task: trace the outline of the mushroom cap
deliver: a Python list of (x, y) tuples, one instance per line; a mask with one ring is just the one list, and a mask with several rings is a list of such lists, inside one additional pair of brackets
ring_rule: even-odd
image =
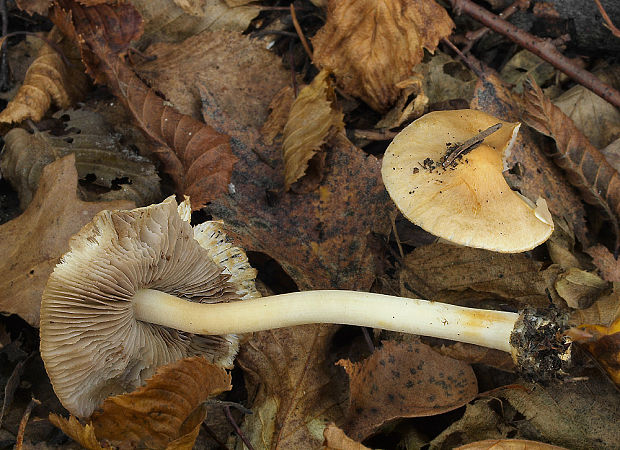
[(129, 211), (101, 211), (71, 239), (69, 252), (65, 254), (49, 279), (43, 294), (41, 310), (41, 355), (57, 396), (69, 411), (79, 417), (87, 417), (109, 396), (133, 390), (142, 385), (161, 366), (185, 357), (200, 355), (221, 366), (230, 367), (238, 349), (239, 337), (235, 335), (215, 336), (201, 336), (135, 320), (131, 298), (138, 289), (155, 289), (197, 302), (213, 302), (239, 300), (260, 296), (254, 286), (255, 270), (251, 268), (243, 251), (229, 244), (218, 222), (203, 223), (195, 232), (189, 224), (190, 208), (184, 203), (178, 208), (172, 196), (162, 203)]
[[(483, 112), (474, 110), (455, 110), (428, 113), (412, 123), (399, 133), (386, 150), (382, 165), (382, 176), (385, 186), (391, 197), (405, 217), (428, 232), (457, 244), (501, 252), (514, 253), (529, 250), (544, 242), (553, 232), (553, 221), (544, 201), (541, 197), (535, 205), (527, 199), (509, 188), (502, 174), (504, 153), (509, 151), (516, 138), (520, 124), (505, 122)], [(449, 146), (465, 141), (497, 123), (501, 123), (503, 127), (484, 139), (481, 145), (458, 158), (444, 169), (441, 162)]]

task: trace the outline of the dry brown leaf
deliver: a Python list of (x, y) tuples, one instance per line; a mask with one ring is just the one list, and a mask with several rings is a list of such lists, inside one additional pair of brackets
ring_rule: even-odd
[[(180, 360), (159, 368), (154, 376), (147, 381), (146, 385), (130, 393), (112, 397), (105, 400), (101, 410), (96, 411), (91, 418), (96, 436), (116, 445), (143, 445), (149, 448), (165, 448), (170, 443), (189, 433), (195, 436), (198, 428), (206, 416), (206, 410), (200, 406), (206, 399), (231, 389), (231, 376), (226, 370), (211, 363), (201, 357), (193, 357)], [(186, 448), (191, 449), (193, 442)], [(193, 414), (197, 408), (197, 414)]]
[(440, 39), (449, 35), (454, 25), (447, 12), (433, 0), (411, 2), (404, 0), (329, 0), (326, 25), (311, 39), (314, 47), (314, 62), (320, 67), (330, 70), (336, 77), (338, 83), (347, 93), (361, 98), (373, 108), (379, 111), (386, 111), (400, 94), (396, 84), (412, 76), (412, 68), (422, 60), (424, 49), (434, 51)]
[(611, 294), (600, 299), (587, 309), (574, 311), (571, 315), (570, 320), (571, 324), (575, 325), (590, 324), (597, 324), (605, 326), (610, 326), (620, 315), (620, 293), (614, 290)]
[(603, 377), (590, 376), (585, 380), (568, 383), (552, 382), (545, 386), (532, 383), (521, 383), (525, 389), (506, 388), (494, 391), (494, 395), (504, 398), (510, 402), (540, 434), (540, 439), (556, 445), (560, 445), (572, 449), (615, 448), (620, 440), (620, 427), (617, 426), (620, 420), (620, 399), (613, 384)]
[(327, 423), (340, 420), (344, 412), (344, 388), (332, 361), (327, 360), (330, 341), (338, 327), (328, 325), (307, 325), (255, 333), (252, 339), (242, 347), (237, 360), (244, 371), (248, 389), (248, 397), (252, 405), (253, 414), (244, 418), (243, 431), (256, 449), (310, 449), (319, 447), (323, 440), (323, 429)]
[(0, 311), (19, 315), (33, 326), (38, 327), (41, 296), (48, 278), (63, 253), (67, 251), (69, 239), (98, 212), (105, 209), (130, 209), (135, 207), (134, 203), (129, 201), (97, 202), (83, 202), (77, 198), (78, 181), (74, 156), (69, 155), (45, 167), (42, 173), (37, 191), (27, 209), (18, 217), (0, 226), (0, 272), (4, 274), (0, 282)]
[(401, 274), (401, 284), (408, 296), (419, 298), (426, 298), (453, 303), (457, 302), (464, 306), (480, 307), (480, 300), (500, 299), (521, 308), (527, 305), (544, 307), (548, 305), (547, 289), (557, 299), (553, 286), (558, 275), (561, 271), (559, 267), (553, 265), (545, 269), (543, 263), (534, 261), (523, 254), (508, 254), (479, 249), (456, 246), (450, 244), (434, 243), (414, 250), (406, 256)]
[(35, 14), (35, 13), (46, 17), (49, 8), (50, 8), (53, 0), (16, 0), (16, 4), (19, 9), (26, 12), (31, 15)]
[(447, 344), (442, 340), (441, 346), (433, 345), (435, 343), (429, 339), (424, 339), (424, 341), (440, 354), (472, 364), (483, 364), (506, 371), (515, 371), (515, 365), (511, 355), (505, 352), (476, 345), (458, 342)]
[[(577, 238), (582, 242), (588, 242), (584, 207), (579, 196), (565, 178), (561, 170), (549, 160), (545, 153), (537, 143), (535, 133), (523, 125), (520, 130), (516, 141), (504, 162), (504, 167), (510, 171), (503, 174), (512, 188), (518, 190), (531, 200), (536, 201), (539, 196), (544, 197), (551, 214), (564, 218)], [(480, 80), (476, 87), (475, 96), (471, 103), (472, 108), (484, 111), (503, 120), (517, 122), (521, 120), (521, 111), (509, 87), (494, 75), (489, 75), (484, 82)]]
[(574, 340), (582, 343), (582, 344), (597, 361), (615, 383), (620, 387), (620, 316), (617, 316), (613, 322), (608, 326), (593, 324), (586, 324), (579, 326), (588, 334), (582, 335), (575, 335)]
[[(75, 27), (74, 33), (80, 37), (83, 59), (95, 78), (106, 78), (108, 86), (126, 106), (144, 133), (161, 146), (158, 155), (175, 181), (180, 192), (191, 197), (193, 209), (199, 209), (216, 196), (227, 191), (235, 158), (231, 153), (228, 136), (219, 133), (209, 126), (179, 112), (172, 108), (140, 79), (118, 56), (128, 45), (128, 37), (135, 37), (139, 30), (136, 20), (137, 13), (130, 4), (114, 5), (103, 5), (87, 8), (69, 0), (63, 0), (61, 5), (54, 8), (53, 20), (71, 30)], [(118, 27), (104, 26), (110, 22)]]
[(231, 389), (231, 376), (227, 371), (210, 363), (202, 357), (193, 357), (180, 360), (159, 368), (154, 376), (146, 381), (146, 385), (131, 393), (110, 397), (104, 401), (102, 408), (93, 414), (88, 425), (83, 425), (72, 415), (68, 420), (51, 414), (50, 420), (72, 438), (88, 449), (101, 449), (97, 441), (109, 443), (118, 448), (137, 448), (191, 450), (207, 411), (202, 404), (206, 399)]
[[(429, 103), (429, 99), (422, 90), (422, 80), (420, 76), (415, 76), (396, 85), (402, 90), (393, 108), (385, 114), (381, 120), (375, 126), (375, 128), (384, 128), (389, 129), (398, 127), (407, 121), (411, 121), (421, 117)], [(413, 101), (409, 99), (413, 97)]]
[(460, 407), (472, 400), (478, 393), (476, 377), (469, 364), (438, 354), (426, 345), (419, 342), (401, 343), (386, 340), (381, 348), (377, 350), (367, 359), (359, 363), (352, 363), (346, 359), (337, 362), (344, 367), (350, 379), (350, 402), (343, 428), (347, 434), (361, 442), (375, 432), (385, 423), (396, 418), (429, 416), (443, 413)]
[(596, 275), (592, 273), (576, 268), (572, 267), (557, 277), (554, 285), (557, 293), (565, 300), (569, 307), (577, 309), (583, 309), (590, 306), (609, 288), (609, 284)]
[(620, 177), (617, 172), (607, 161), (601, 152), (594, 147), (567, 116), (547, 98), (536, 84), (531, 80), (524, 93), (524, 119), (531, 127), (555, 140), (557, 152), (553, 157), (557, 165), (564, 169), (568, 179), (582, 194), (585, 201), (600, 208), (612, 226), (612, 231), (616, 238), (615, 249), (620, 248)]
[(68, 419), (51, 413), (49, 419), (51, 423), (62, 430), (65, 434), (85, 448), (89, 450), (111, 450), (115, 447), (107, 446), (102, 448), (95, 435), (94, 428), (91, 423), (85, 425), (81, 424), (77, 418), (71, 415)]
[(332, 423), (325, 428), (323, 435), (325, 439), (324, 446), (324, 450), (370, 450), (369, 448), (349, 438), (342, 430)]
[(292, 184), (298, 181), (305, 175), (310, 161), (326, 142), (331, 135), (344, 131), (343, 113), (337, 109), (334, 103), (336, 99), (328, 71), (322, 70), (314, 79), (311, 84), (301, 90), (291, 107), (288, 119), (283, 132), (283, 147), (285, 190), (289, 190)]
[(260, 8), (256, 5), (243, 5), (232, 7), (223, 0), (179, 0), (175, 1), (165, 0), (132, 0), (132, 4), (139, 12), (145, 22), (145, 33), (140, 42), (178, 42), (205, 31), (212, 31), (223, 30), (241, 32), (245, 31), (250, 23), (260, 13)]
[(600, 244), (598, 244), (585, 250), (586, 253), (592, 257), (592, 262), (599, 270), (603, 279), (612, 282), (620, 282), (620, 263), (606, 247)]
[(260, 130), (265, 144), (272, 145), (277, 135), (281, 134), (288, 119), (291, 107), (295, 99), (294, 89), (290, 86), (287, 86), (283, 88), (274, 96), (269, 105), (270, 114)]
[(161, 197), (158, 177), (154, 166), (148, 159), (138, 156), (127, 145), (123, 145), (123, 137), (114, 131), (101, 115), (86, 107), (76, 110), (61, 111), (55, 115), (67, 119), (65, 125), (68, 132), (60, 136), (54, 136), (49, 133), (37, 133), (31, 134), (20, 128), (13, 129), (5, 135), (5, 147), (0, 166), (3, 175), (19, 193), (20, 203), (23, 210), (29, 204), (37, 188), (41, 172), (46, 165), (70, 153), (75, 154), (77, 174), (81, 180), (88, 180), (91, 176), (96, 178), (89, 185), (80, 185), (81, 199), (89, 201), (131, 200), (138, 206), (144, 206), (159, 201)]
[(475, 442), (457, 447), (456, 450), (568, 450), (563, 447), (560, 447), (544, 443), (529, 440), (515, 439), (500, 439), (496, 440), (491, 439)]
[(253, 128), (260, 128), (267, 117), (264, 105), (271, 101), (282, 85), (290, 83), (290, 73), (282, 67), (281, 58), (266, 49), (263, 43), (238, 32), (217, 31), (219, 32), (203, 32), (177, 44), (156, 43), (147, 49), (146, 54), (155, 59), (138, 64), (135, 68), (142, 79), (172, 102), (179, 111), (200, 119), (201, 99), (198, 86), (205, 85), (212, 92), (218, 92), (218, 106), (237, 121)]
[(84, 73), (79, 57), (56, 27), (48, 34), (47, 39), (61, 46), (65, 54), (69, 54), (69, 61), (71, 65), (67, 65), (58, 52), (46, 44), (42, 46), (36, 58), (27, 71), (22, 85), (15, 96), (0, 114), (0, 123), (18, 123), (28, 119), (39, 121), (53, 104), (61, 108), (67, 108), (86, 93), (88, 86), (88, 79)]
[[(596, 148), (601, 149), (620, 137), (620, 111), (615, 107), (590, 90), (581, 85), (576, 85), (558, 97), (552, 102), (565, 113)], [(595, 71), (594, 74), (603, 81), (616, 89), (620, 89), (620, 66), (615, 66)], [(617, 171), (620, 167), (615, 166)]]

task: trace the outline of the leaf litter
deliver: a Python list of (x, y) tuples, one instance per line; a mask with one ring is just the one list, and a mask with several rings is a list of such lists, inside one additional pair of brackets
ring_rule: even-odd
[[(240, 1), (74, 2), (63, 0), (49, 14), (65, 34), (61, 44), (72, 65), (47, 46), (21, 82), (36, 96), (19, 94), (14, 101), (35, 111), (9, 117), (35, 133), (6, 124), (2, 190), (19, 189), (25, 213), (0, 227), (6, 264), (1, 308), (37, 327), (39, 296), (46, 279), (74, 232), (101, 208), (130, 207), (130, 202), (100, 203), (111, 195), (143, 204), (157, 201), (172, 190), (191, 195), (197, 210), (193, 220), (221, 219), (238, 244), (251, 251), (251, 258), (282, 269), (258, 272), (269, 285), (303, 289), (326, 288), (370, 290), (506, 310), (552, 304), (570, 314), (577, 338), (592, 356), (582, 364), (588, 375), (543, 386), (516, 379), (507, 354), (435, 339), (400, 343), (389, 341), (374, 350), (354, 351), (361, 335), (346, 343), (351, 327), (313, 325), (260, 332), (246, 338), (228, 397), (252, 409), (253, 415), (236, 416), (245, 439), (258, 448), (390, 448), (398, 444), (436, 448), (551, 448), (547, 443), (572, 448), (614, 448), (619, 395), (601, 370), (618, 383), (618, 297), (613, 282), (620, 279), (613, 241), (564, 172), (546, 156), (554, 145), (525, 124), (504, 166), (510, 185), (532, 200), (545, 196), (557, 225), (552, 241), (526, 254), (505, 255), (409, 238), (413, 226), (394, 226), (396, 211), (384, 190), (379, 173), (383, 143), (411, 121), (431, 110), (471, 106), (506, 120), (521, 121), (537, 111), (512, 89), (531, 74), (544, 86), (536, 101), (550, 106), (547, 93), (587, 137), (576, 140), (580, 149), (609, 147), (603, 153), (613, 167), (618, 112), (582, 86), (573, 86), (544, 62), (508, 45), (508, 38), (490, 33), (470, 46), (464, 62), (453, 58), (445, 37), (462, 47), (473, 24), (454, 19), (457, 13), (429, 0), (415, 4), (393, 0), (378, 6), (368, 1), (295, 2), (292, 16), (288, 5)], [(216, 434), (200, 430), (211, 389), (195, 385), (206, 376), (223, 382), (217, 393), (230, 386), (225, 371), (208, 374), (204, 367), (181, 379), (183, 361), (162, 370), (157, 394), (137, 399), (150, 385), (122, 400), (110, 400), (89, 428), (72, 417), (63, 422), (66, 432), (89, 449), (141, 444), (153, 448), (242, 448), (241, 438), (228, 434), (233, 428), (207, 417), (206, 427), (219, 426)], [(49, 441), (51, 427), (46, 412), (52, 398), (21, 382), (7, 411), (11, 419), (0, 432), (25, 446)], [(19, 366), (9, 352), (24, 321), (2, 318), (0, 356), (10, 364), (0, 372), (2, 386)], [(463, 369), (464, 393), (450, 385), (428, 400), (436, 381), (457, 368)], [(331, 120), (318, 119), (306, 94), (315, 82), (328, 83), (330, 71), (336, 86), (320, 85), (318, 106)], [(395, 374), (424, 363), (412, 380), (424, 387), (411, 394)], [(547, 124), (553, 137), (575, 132), (563, 115)], [(151, 422), (162, 408), (177, 414), (163, 437), (161, 423)], [(45, 14), (51, 2), (19, 2), (18, 7)], [(72, 73), (83, 63), (98, 87), (84, 89), (85, 78)], [(84, 161), (99, 160), (112, 149), (119, 154), (95, 170)], [(151, 411), (149, 418), (126, 412), (127, 401)], [(615, 84), (615, 66), (596, 72), (610, 84)], [(301, 142), (303, 156), (292, 165), (289, 151)], [(314, 47), (311, 60), (297, 38), (309, 40)], [(600, 196), (598, 204), (613, 210), (615, 198)], [(22, 173), (5, 165), (17, 154)], [(476, 380), (491, 390), (476, 397)], [(368, 345), (379, 343), (378, 332), (367, 336)], [(365, 139), (350, 143), (351, 128)], [(578, 167), (585, 179), (592, 178), (588, 166)], [(102, 106), (120, 102), (127, 111)], [(77, 163), (59, 157), (75, 152)], [(423, 357), (411, 357), (408, 347), (419, 350)], [(31, 390), (43, 403), (34, 407)], [(94, 173), (100, 184), (84, 182)], [(82, 62), (68, 55), (81, 52)], [(137, 149), (142, 156), (126, 158)]]

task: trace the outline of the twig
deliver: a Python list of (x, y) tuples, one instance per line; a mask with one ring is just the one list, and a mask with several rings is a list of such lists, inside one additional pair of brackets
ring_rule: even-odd
[(388, 130), (382, 131), (371, 130), (353, 129), (353, 137), (360, 139), (365, 139), (373, 141), (380, 141), (391, 140), (399, 133)]
[(29, 418), (33, 409), (36, 405), (40, 405), (41, 403), (40, 401), (33, 397), (29, 403), (23, 415), (19, 425), (18, 432), (14, 449), (17, 450), (21, 450), (23, 446), (23, 441), (25, 433), (26, 426), (29, 420)]
[(367, 346), (372, 354), (375, 350), (375, 347), (371, 337), (370, 336), (369, 329), (366, 327), (361, 327), (362, 333), (366, 342)]
[(620, 29), (617, 28), (613, 23), (608, 15), (606, 11), (600, 2), (600, 0), (594, 0), (601, 14), (607, 28), (611, 31), (614, 36), (620, 38)]
[(207, 424), (203, 422), (201, 425), (202, 428), (218, 446), (221, 450), (228, 450), (228, 448), (218, 437), (215, 433)]
[(577, 82), (581, 84), (615, 106), (620, 108), (620, 92), (609, 86), (589, 72), (576, 66), (572, 61), (563, 55), (549, 42), (522, 30), (469, 0), (451, 0), (453, 8), (458, 13), (465, 13), (494, 31), (501, 34), (545, 60)]
[(225, 405), (224, 410), (226, 417), (229, 422), (233, 427), (236, 433), (246, 446), (250, 450), (255, 450), (251, 444), (247, 439), (247, 438), (239, 427), (235, 420), (232, 416), (229, 405)]
[(466, 55), (457, 48), (451, 41), (446, 38), (442, 38), (442, 42), (450, 47), (465, 64), (471, 71), (475, 73), (478, 78), (482, 80), (486, 80), (484, 72), (472, 61), (472, 57), (470, 55)]
[[(489, 31), (490, 31), (488, 27), (483, 27), (475, 31), (466, 32), (465, 36), (468, 42), (465, 46), (462, 51), (465, 54), (469, 53), (474, 44), (480, 39)], [(520, 9), (524, 9), (528, 8), (530, 4), (530, 0), (517, 0), (509, 6), (500, 13), (499, 16), (505, 19), (509, 18), (513, 14)]]
[(290, 6), (291, 15), (294, 27), (297, 33), (306, 52), (312, 61), (313, 59), (313, 53), (309, 46), (308, 42), (306, 40), (296, 16), (295, 8), (293, 3), (291, 3)]
[(502, 127), (502, 123), (498, 123), (484, 130), (478, 134), (462, 143), (454, 145), (448, 148), (442, 166), (444, 169), (449, 166), (452, 165), (456, 158), (470, 152), (471, 151), (481, 145), (485, 138), (498, 130)]

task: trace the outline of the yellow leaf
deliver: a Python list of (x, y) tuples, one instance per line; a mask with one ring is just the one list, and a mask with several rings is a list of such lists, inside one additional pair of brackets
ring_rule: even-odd
[(88, 450), (97, 450), (110, 449), (113, 447), (102, 447), (97, 440), (91, 423), (84, 425), (82, 425), (76, 417), (71, 416), (67, 419), (51, 413), (49, 419), (51, 423), (62, 430), (65, 434)]

